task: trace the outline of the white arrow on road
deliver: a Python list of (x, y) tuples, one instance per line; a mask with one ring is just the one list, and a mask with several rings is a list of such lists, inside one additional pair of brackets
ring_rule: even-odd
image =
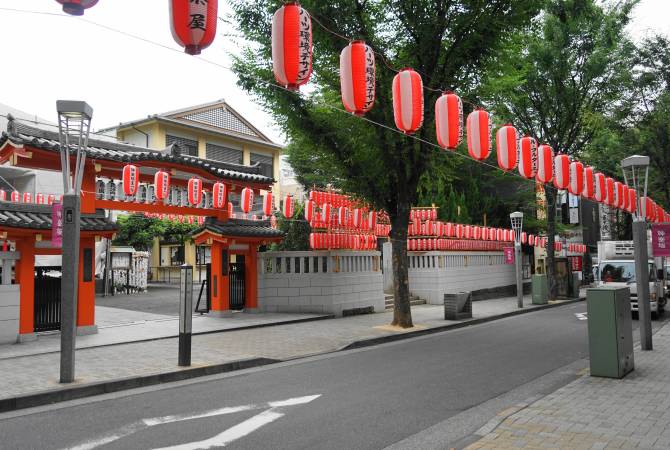
[(576, 318), (581, 321), (586, 320), (588, 320), (587, 313), (575, 313)]
[(145, 419), (121, 428), (103, 437), (85, 442), (70, 448), (70, 450), (91, 450), (118, 440), (136, 433), (142, 430), (155, 426), (186, 421), (231, 414), (239, 412), (264, 409), (262, 412), (232, 427), (209, 439), (160, 449), (156, 450), (193, 450), (206, 449), (225, 446), (280, 418), (285, 415), (283, 410), (287, 407), (308, 404), (322, 395), (317, 395), (299, 397), (256, 405), (255, 404), (221, 408), (191, 415), (177, 415), (158, 417)]

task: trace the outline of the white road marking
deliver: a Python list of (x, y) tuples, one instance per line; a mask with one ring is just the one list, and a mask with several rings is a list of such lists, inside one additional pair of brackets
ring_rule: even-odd
[(576, 318), (581, 321), (588, 320), (587, 313), (575, 313)]
[(224, 446), (240, 438), (245, 436), (259, 428), (286, 415), (279, 409), (309, 403), (322, 395), (318, 395), (299, 397), (257, 405), (254, 404), (220, 408), (202, 413), (186, 415), (173, 415), (143, 419), (132, 424), (122, 427), (115, 431), (96, 439), (87, 441), (69, 448), (69, 450), (91, 450), (126, 437), (145, 429), (155, 426), (224, 415), (267, 408), (266, 410), (226, 430), (210, 439), (166, 448), (184, 450), (207, 449), (218, 446)]

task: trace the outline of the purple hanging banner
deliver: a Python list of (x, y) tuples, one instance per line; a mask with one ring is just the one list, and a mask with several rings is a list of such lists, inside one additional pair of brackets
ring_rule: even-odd
[(54, 202), (52, 206), (52, 237), (51, 241), (54, 248), (62, 248), (63, 223), (63, 210), (61, 202)]
[(652, 236), (652, 241), (653, 257), (665, 257), (670, 256), (670, 224), (653, 224), (651, 228)]
[(515, 260), (514, 247), (503, 247), (505, 264), (515, 264)]

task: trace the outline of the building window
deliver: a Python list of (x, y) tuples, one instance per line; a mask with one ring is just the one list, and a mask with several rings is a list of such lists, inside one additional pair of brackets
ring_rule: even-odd
[(259, 163), (261, 170), (261, 174), (267, 177), (274, 178), (273, 161), (273, 157), (271, 156), (256, 154), (251, 152), (250, 157), (250, 162), (252, 166), (256, 163)]
[(243, 154), (242, 150), (232, 148), (214, 144), (208, 143), (206, 145), (206, 158), (210, 160), (236, 164), (243, 164)]
[(170, 263), (172, 266), (176, 266), (184, 264), (184, 247), (182, 246), (172, 246), (174, 247), (170, 247), (170, 253), (171, 259)]
[(198, 142), (195, 140), (169, 135), (166, 135), (166, 145), (169, 146), (173, 144), (177, 144), (181, 149), (182, 155), (188, 155), (198, 157)]

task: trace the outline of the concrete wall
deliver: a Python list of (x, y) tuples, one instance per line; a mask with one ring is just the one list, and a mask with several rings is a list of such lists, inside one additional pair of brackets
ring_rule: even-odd
[(0, 285), (0, 344), (15, 343), (19, 332), (19, 312), (20, 302), (19, 285)]
[(380, 252), (315, 251), (313, 252), (268, 252), (259, 254), (258, 281), (258, 302), (260, 310), (266, 312), (297, 312), (328, 313), (340, 316), (359, 308), (371, 308), (376, 312), (384, 312), (383, 280), (380, 264)]
[(449, 252), (408, 252), (409, 258), (409, 287), (411, 294), (425, 300), (430, 304), (443, 304), (443, 294), (464, 291), (475, 291), (514, 286), (516, 282), (514, 265), (508, 265), (504, 263), (504, 257), (502, 252), (469, 252), (465, 253)]

